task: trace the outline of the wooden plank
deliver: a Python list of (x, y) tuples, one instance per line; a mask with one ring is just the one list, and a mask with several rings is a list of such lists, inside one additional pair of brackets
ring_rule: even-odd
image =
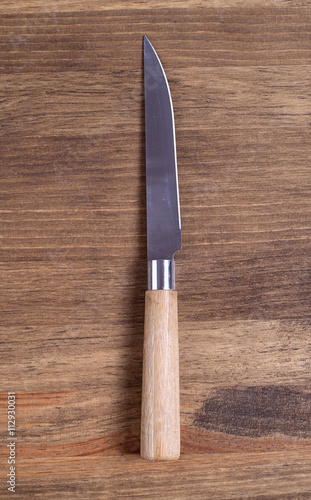
[[(280, 10), (288, 6), (287, 0), (255, 0), (244, 2), (240, 0), (170, 0), (168, 3), (163, 0), (154, 0), (152, 3), (152, 9), (149, 0), (133, 0), (130, 5), (123, 0), (107, 0), (103, 2), (100, 0), (93, 0), (90, 2), (84, 2), (80, 0), (60, 0), (48, 2), (44, 0), (23, 0), (22, 6), (18, 3), (14, 1), (9, 2), (0, 5), (0, 12), (13, 14), (17, 13), (37, 15), (38, 13), (53, 16), (60, 12), (79, 12), (95, 11), (99, 12), (104, 11), (131, 11), (134, 9), (145, 10), (156, 10), (168, 7), (183, 10), (191, 10), (195, 8), (201, 8), (212, 7), (217, 13), (221, 12), (224, 8), (236, 8), (243, 9), (243, 7), (275, 7)], [(290, 6), (297, 6), (301, 9), (310, 5), (309, 0), (293, 0)]]
[[(259, 321), (199, 322), (180, 322), (180, 365), (182, 450), (184, 454), (263, 450), (311, 449), (310, 412), (311, 402), (309, 360), (310, 341), (305, 335), (309, 321), (297, 320)], [(0, 362), (5, 373), (10, 373), (10, 382), (5, 382), (9, 390), (16, 391), (20, 434), (19, 457), (42, 455), (42, 440), (47, 456), (59, 456), (64, 449), (98, 450), (102, 453), (121, 453), (125, 449), (139, 451), (142, 351), (142, 316), (125, 322), (112, 334), (114, 314), (97, 324), (47, 326), (9, 327), (1, 329), (2, 349)], [(22, 359), (17, 370), (12, 370), (12, 359)], [(5, 406), (6, 396), (3, 392), (1, 407)]]
[[(306, 499), (310, 496), (310, 454), (291, 452), (285, 456), (279, 453), (218, 454), (211, 456), (193, 455), (189, 457), (182, 457), (180, 461), (167, 464), (142, 461), (135, 455), (131, 455), (105, 458), (92, 456), (75, 457), (70, 467), (63, 459), (51, 459), (44, 461), (37, 459), (31, 460), (24, 464), (22, 472), (23, 479), (22, 494), (26, 498), (31, 495), (35, 498), (56, 498), (60, 490), (63, 498), (88, 498), (92, 496), (101, 499), (130, 498), (142, 498), (175, 500), (191, 498), (232, 499), (240, 499), (242, 495), (246, 498), (293, 499), (297, 498)], [(40, 471), (41, 481), (33, 474), (34, 469)]]
[[(306, 499), (311, 497), (310, 284), (310, 87), (309, 83), (311, 2), (229, 1), (147, 2), (47, 1), (25, 0), (22, 5), (16, 0), (0, 4), (0, 69), (2, 144), (0, 219), (1, 235), (0, 258), (0, 430), (3, 444), (7, 442), (7, 392), (16, 391), (17, 453), (17, 490), (20, 498), (204, 498)], [(149, 464), (139, 458), (140, 411), (146, 257), (142, 35), (147, 34), (158, 52), (170, 82), (175, 112), (183, 236), (183, 249), (175, 255), (179, 304), (181, 415), (181, 461), (170, 464)], [(0, 446), (1, 477), (8, 473), (8, 447)], [(6, 498), (6, 483), (0, 483), (0, 496)]]
[[(218, 10), (213, 8), (176, 9), (170, 6), (152, 11), (143, 9), (118, 9), (106, 12), (58, 12), (56, 17), (45, 13), (35, 15), (27, 14), (23, 15), (15, 14), (4, 16), (1, 22), (2, 44), (3, 54), (0, 63), (1, 74), (6, 73), (13, 74), (79, 71), (92, 73), (100, 71), (117, 72), (122, 75), (124, 69), (135, 71), (141, 78), (142, 50), (142, 38), (145, 33), (157, 48), (165, 67), (171, 69), (178, 68), (184, 70), (195, 67), (230, 67), (292, 65), (308, 64), (311, 50), (309, 40), (311, 11), (308, 7), (245, 7), (241, 10), (232, 8)], [(189, 85), (192, 80), (187, 71), (186, 81)]]

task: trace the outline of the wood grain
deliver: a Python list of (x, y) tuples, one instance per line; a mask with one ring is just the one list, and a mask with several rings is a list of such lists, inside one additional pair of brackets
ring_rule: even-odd
[[(7, 498), (7, 397), (8, 391), (16, 391), (17, 425), (17, 498), (214, 498), (307, 499), (311, 497), (310, 252), (310, 47), (311, 5), (309, 1), (225, 0), (176, 2), (72, 1), (14, 0), (0, 4), (1, 183), (0, 214), (1, 241), (0, 250), (0, 430), (1, 498)], [(176, 278), (179, 301), (181, 420), (181, 460), (177, 463), (145, 463), (139, 456), (146, 248), (142, 40), (145, 33), (157, 49), (169, 81), (174, 104), (183, 238), (183, 248), (176, 256)]]

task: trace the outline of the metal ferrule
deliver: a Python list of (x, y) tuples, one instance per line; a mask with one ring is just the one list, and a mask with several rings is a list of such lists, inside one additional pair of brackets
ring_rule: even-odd
[(175, 290), (175, 264), (174, 260), (164, 260), (156, 260), (148, 261), (148, 290)]

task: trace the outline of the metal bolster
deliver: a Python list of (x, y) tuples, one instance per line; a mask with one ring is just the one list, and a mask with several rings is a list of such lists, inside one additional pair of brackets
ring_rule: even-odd
[(175, 264), (174, 260), (156, 260), (148, 261), (148, 290), (175, 290)]

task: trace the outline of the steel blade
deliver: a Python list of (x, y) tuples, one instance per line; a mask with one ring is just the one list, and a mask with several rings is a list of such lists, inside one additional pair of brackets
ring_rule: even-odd
[(172, 260), (175, 252), (181, 248), (181, 230), (177, 170), (175, 135), (173, 107), (167, 79), (158, 56), (148, 39), (144, 36), (144, 77), (145, 99), (145, 126), (146, 160), (147, 221), (147, 252), (149, 261), (163, 259)]

